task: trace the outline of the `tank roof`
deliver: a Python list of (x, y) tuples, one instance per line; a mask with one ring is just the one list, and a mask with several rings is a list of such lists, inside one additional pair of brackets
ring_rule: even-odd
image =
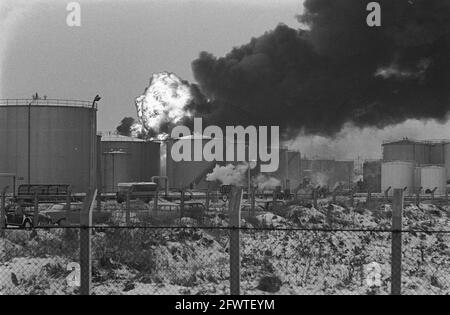
[(125, 136), (117, 134), (107, 133), (109, 134), (104, 134), (100, 133), (100, 134), (102, 137), (101, 141), (108, 142), (148, 142), (148, 141), (141, 139), (138, 138)]
[(9, 106), (13, 107), (16, 106), (39, 106), (62, 107), (71, 107), (92, 108), (97, 108), (97, 104), (90, 101), (77, 100), (57, 99), (0, 99), (0, 107)]
[(390, 140), (384, 140), (382, 144), (383, 146), (387, 145), (402, 144), (429, 144), (427, 145), (436, 144), (445, 144), (450, 143), (450, 139), (438, 139), (422, 140), (418, 140), (406, 138), (402, 138), (404, 139)]

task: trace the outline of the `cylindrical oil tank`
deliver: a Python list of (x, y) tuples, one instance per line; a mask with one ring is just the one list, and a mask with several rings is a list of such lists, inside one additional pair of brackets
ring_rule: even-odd
[(430, 157), (429, 164), (434, 165), (444, 165), (445, 163), (445, 143), (443, 142), (438, 142), (434, 143), (430, 143), (429, 145)]
[(447, 181), (450, 180), (450, 143), (446, 143), (444, 146), (444, 158), (445, 156), (444, 162), (446, 171), (446, 175)]
[(414, 163), (410, 162), (394, 161), (396, 162), (386, 162), (382, 164), (381, 171), (381, 184), (382, 192), (386, 191), (390, 186), (389, 195), (393, 195), (393, 189), (404, 189), (406, 186), (406, 194), (412, 194), (414, 191)]
[[(197, 136), (190, 136), (177, 139), (169, 139), (166, 143), (166, 175), (168, 178), (170, 188), (177, 189), (188, 188), (204, 189), (208, 187), (208, 183), (206, 180), (207, 175), (213, 171), (214, 167), (218, 164), (223, 164), (223, 163), (214, 161), (210, 162), (205, 160), (202, 154), (199, 160), (195, 161), (194, 151), (195, 153), (195, 141), (200, 141), (202, 150), (207, 142), (211, 141), (211, 139), (195, 135)], [(190, 158), (185, 160), (177, 161), (174, 160), (171, 153), (173, 145), (180, 140), (179, 144), (183, 144), (183, 148), (188, 148), (190, 145), (191, 151)]]
[(150, 182), (153, 176), (159, 176), (160, 172), (160, 143), (112, 134), (102, 136), (101, 146), (102, 164), (102, 188), (104, 192), (113, 192), (117, 191), (117, 184), (129, 182)]
[(431, 191), (436, 188), (435, 194), (440, 195), (445, 194), (446, 186), (446, 171), (444, 167), (438, 166), (425, 166), (420, 168), (421, 185), (424, 192)]
[(400, 161), (405, 161), (414, 162), (419, 165), (430, 164), (430, 148), (427, 143), (419, 142), (408, 140), (400, 140), (402, 141), (389, 142), (383, 144), (383, 162)]
[[(26, 184), (70, 184), (73, 192), (87, 192), (90, 186), (95, 185), (96, 177), (97, 156), (96, 137), (96, 106), (92, 106), (91, 102), (63, 100), (23, 100), (0, 100), (0, 173), (11, 173), (16, 175), (17, 185)], [(0, 187), (5, 186), (5, 179), (0, 178)]]

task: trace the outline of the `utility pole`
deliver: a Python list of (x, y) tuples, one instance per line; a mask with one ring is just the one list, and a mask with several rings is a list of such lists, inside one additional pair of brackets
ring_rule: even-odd
[(233, 187), (231, 193), (231, 198), (229, 204), (229, 211), (231, 227), (230, 234), (230, 245), (229, 249), (230, 255), (230, 295), (240, 295), (240, 231), (241, 211), (240, 211), (242, 200), (242, 188), (238, 187)]

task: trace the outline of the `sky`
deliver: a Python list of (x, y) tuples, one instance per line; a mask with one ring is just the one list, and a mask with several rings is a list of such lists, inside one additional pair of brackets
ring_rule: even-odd
[[(174, 72), (182, 78), (194, 82), (190, 64), (201, 51), (207, 51), (221, 57), (235, 46), (247, 43), (252, 36), (258, 36), (282, 23), (296, 28), (300, 27), (295, 17), (302, 9), (301, 0), (112, 0), (86, 0), (78, 1), (81, 5), (81, 27), (69, 28), (66, 23), (66, 5), (71, 1), (55, 0), (0, 0), (0, 98), (29, 98), (35, 92), (53, 98), (91, 100), (97, 93), (103, 97), (99, 105), (98, 126), (101, 131), (114, 130), (124, 116), (136, 117), (134, 99), (142, 94), (152, 74), (162, 71)], [(425, 122), (409, 121), (403, 124), (381, 130), (369, 129), (359, 130), (347, 127), (333, 139), (318, 137), (300, 137), (290, 143), (292, 147), (301, 150), (310, 156), (333, 157), (344, 159), (357, 157), (376, 158), (381, 156), (381, 141), (390, 138), (402, 138), (433, 139), (450, 138), (450, 124), (441, 124), (431, 121)]]
[(6, 44), (0, 51), (2, 57), (0, 98), (26, 98), (37, 92), (50, 98), (79, 99), (91, 100), (97, 93), (102, 96), (99, 113), (99, 130), (113, 130), (124, 116), (135, 116), (134, 99), (143, 93), (153, 73), (164, 71), (174, 72), (183, 78), (192, 81), (191, 62), (204, 50), (222, 56), (234, 46), (244, 44), (253, 36), (257, 36), (274, 27), (280, 22), (293, 26), (299, 25), (294, 16), (299, 13), (301, 6), (298, 0), (285, 0), (281, 1), (265, 0), (238, 1), (234, 0), (145, 0), (141, 1), (89, 0), (81, 1), (81, 27), (70, 28), (66, 24), (66, 5), (70, 1), (0, 0), (4, 7), (0, 11), (0, 19), (5, 19), (5, 7), (12, 3), (6, 30), (1, 31), (0, 36), (7, 39)]

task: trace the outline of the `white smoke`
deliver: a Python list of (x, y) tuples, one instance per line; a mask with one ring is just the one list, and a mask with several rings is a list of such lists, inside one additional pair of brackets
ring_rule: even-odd
[(263, 174), (259, 174), (253, 181), (253, 182), (257, 187), (259, 190), (270, 189), (275, 189), (276, 187), (281, 185), (281, 181), (277, 178), (268, 176)]
[(248, 170), (248, 164), (239, 164), (237, 165), (229, 164), (226, 166), (222, 166), (216, 165), (212, 173), (207, 175), (207, 181), (218, 181), (225, 185), (237, 185), (237, 186), (245, 184), (246, 175)]
[(326, 174), (319, 172), (317, 172), (313, 174), (311, 180), (314, 185), (323, 187), (328, 185), (329, 178)]
[(139, 96), (135, 101), (136, 105), (139, 123), (147, 132), (154, 131), (152, 132), (161, 133), (161, 128), (164, 124), (171, 123), (175, 124), (181, 121), (185, 117), (192, 117), (191, 113), (185, 108), (192, 99), (191, 89), (188, 83), (183, 81), (179, 77), (172, 73), (166, 72), (162, 72), (152, 75), (150, 82), (143, 95)]
[(410, 139), (421, 140), (425, 140), (448, 139), (450, 134), (450, 123), (443, 124), (432, 120), (427, 121), (409, 120), (401, 124), (387, 127), (383, 129), (369, 128), (360, 129), (348, 124), (342, 131), (332, 138), (317, 136), (300, 135), (294, 140), (284, 143), (287, 146), (292, 150), (299, 150), (303, 156), (311, 158), (332, 159), (343, 160), (360, 158), (363, 159), (379, 159), (382, 155), (382, 143), (386, 140), (398, 140), (406, 137)]

